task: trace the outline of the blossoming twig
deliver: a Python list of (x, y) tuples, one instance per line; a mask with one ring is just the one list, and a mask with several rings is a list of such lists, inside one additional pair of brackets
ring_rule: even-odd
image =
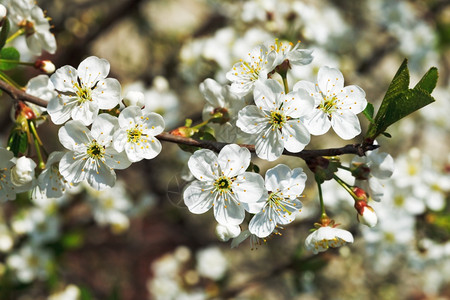
[[(297, 153), (293, 153), (286, 150), (283, 151), (283, 155), (298, 157), (306, 160), (314, 157), (325, 156), (337, 156), (345, 154), (355, 154), (363, 157), (366, 151), (373, 150), (380, 146), (377, 145), (349, 144), (339, 148), (334, 148), (311, 150), (304, 150)], [(156, 136), (159, 140), (180, 144), (208, 149), (218, 152), (229, 143), (218, 142), (206, 140), (197, 140), (171, 134), (167, 132), (164, 132)], [(33, 96), (4, 82), (5, 81), (0, 80), (0, 89), (4, 91), (15, 100), (27, 101), (43, 107), (47, 106), (48, 102), (38, 97)], [(255, 151), (255, 145), (240, 144), (241, 147), (244, 147), (254, 153)]]

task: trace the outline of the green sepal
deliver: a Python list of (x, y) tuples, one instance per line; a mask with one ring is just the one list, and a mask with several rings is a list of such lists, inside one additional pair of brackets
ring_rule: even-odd
[(28, 135), (26, 131), (22, 131), (20, 128), (16, 128), (12, 130), (10, 135), (8, 139), (8, 143), (7, 150), (13, 152), (14, 156), (18, 157), (19, 153), (24, 154), (25, 154), (28, 148)]
[(7, 48), (2, 48), (0, 51), (0, 58), (5, 60), (18, 61), (16, 62), (5, 62), (0, 61), (0, 70), (9, 70), (15, 68), (20, 60), (20, 54), (18, 50), (16, 48), (12, 47), (5, 47)]
[(1, 50), (4, 46), (8, 37), (8, 36), (10, 29), (10, 25), (9, 21), (7, 17), (6, 16), (3, 20), (3, 24), (1, 28), (0, 37), (0, 48)]

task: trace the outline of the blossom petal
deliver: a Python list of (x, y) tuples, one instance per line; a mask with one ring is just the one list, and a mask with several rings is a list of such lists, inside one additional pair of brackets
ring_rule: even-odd
[(125, 152), (118, 152), (111, 147), (107, 148), (106, 147), (105, 155), (105, 159), (106, 165), (113, 169), (124, 169), (128, 168), (131, 164), (131, 163), (127, 156)]
[(298, 120), (288, 120), (282, 130), (284, 141), (284, 148), (289, 151), (295, 153), (299, 152), (304, 149), (304, 148), (310, 141), (310, 134), (306, 127)]
[(270, 161), (274, 161), (282, 155), (284, 148), (284, 143), (281, 138), (281, 133), (277, 130), (272, 130), (272, 128), (268, 128), (264, 131), (263, 131), (261, 136), (258, 137), (255, 144), (255, 148), (257, 156), (263, 159)]
[(249, 231), (259, 237), (264, 238), (268, 236), (272, 233), (276, 226), (275, 218), (273, 216), (274, 212), (270, 207), (266, 207), (261, 211), (254, 216), (250, 221), (249, 226)]
[(115, 117), (106, 113), (102, 113), (94, 121), (92, 125), (91, 130), (92, 135), (101, 145), (105, 146), (110, 144), (115, 131), (118, 126), (118, 119)]
[(211, 193), (213, 189), (213, 185), (211, 183), (200, 181), (194, 181), (187, 186), (183, 193), (184, 204), (188, 207), (189, 211), (195, 214), (201, 214), (207, 211), (212, 207), (214, 199), (213, 193)]
[(264, 181), (260, 174), (254, 173), (246, 172), (237, 177), (233, 183), (232, 188), (233, 192), (237, 195), (237, 198), (240, 202), (247, 203), (257, 202), (265, 192)]
[(97, 168), (88, 168), (86, 172), (86, 180), (90, 186), (97, 190), (103, 190), (109, 187), (113, 187), (116, 181), (116, 175), (112, 168), (105, 164), (100, 161)]
[(109, 62), (105, 59), (101, 59), (95, 56), (90, 56), (81, 62), (77, 69), (79, 78), (84, 85), (92, 89), (98, 81), (105, 78), (108, 74), (110, 70), (110, 66)]
[(246, 148), (241, 147), (235, 144), (231, 144), (225, 146), (220, 152), (218, 156), (218, 162), (224, 175), (231, 178), (236, 176), (245, 172), (248, 167), (250, 163), (251, 157), (250, 151)]
[(100, 79), (96, 85), (95, 89), (92, 90), (92, 99), (97, 103), (99, 108), (107, 110), (113, 108), (119, 104), (121, 97), (121, 86), (118, 80), (111, 78), (104, 79)]
[(308, 130), (312, 135), (321, 135), (325, 133), (330, 129), (331, 125), (331, 123), (328, 118), (327, 114), (326, 114), (322, 111), (318, 109), (314, 109), (312, 113), (302, 118), (304, 122), (304, 124)]
[(214, 181), (220, 174), (216, 155), (213, 151), (206, 149), (202, 149), (194, 152), (194, 154), (189, 158), (188, 165), (191, 172), (198, 180), (205, 181)]
[(243, 207), (235, 200), (235, 196), (229, 192), (226, 196), (217, 196), (213, 208), (214, 212), (214, 216), (217, 222), (224, 225), (238, 225), (242, 223), (245, 217), (245, 212)]
[(55, 73), (51, 75), (50, 79), (54, 86), (57, 91), (62, 92), (73, 92), (73, 94), (76, 90), (75, 84), (77, 84), (77, 70), (71, 66), (63, 66), (55, 71)]
[(268, 122), (266, 117), (262, 110), (257, 107), (253, 105), (249, 105), (244, 108), (240, 111), (239, 110), (238, 119), (236, 125), (243, 131), (250, 134), (257, 134), (262, 132), (264, 128), (268, 126)]
[(258, 81), (255, 84), (254, 95), (254, 99), (256, 106), (263, 110), (270, 111), (275, 109), (279, 107), (279, 103), (278, 94), (282, 94), (283, 90), (282, 86), (276, 81), (272, 79), (268, 79), (270, 80)]
[(89, 143), (92, 138), (92, 136), (88, 128), (79, 121), (72, 121), (74, 120), (67, 122), (64, 126), (59, 129), (58, 134), (59, 139), (62, 145), (66, 148), (73, 151), (83, 151), (79, 149), (84, 149), (86, 148), (85, 144)]
[(203, 95), (209, 104), (215, 108), (222, 107), (224, 107), (224, 99), (222, 96), (222, 85), (221, 85), (213, 79), (207, 78), (206, 80), (201, 83), (199, 87), (200, 91)]
[(351, 139), (360, 134), (361, 130), (360, 123), (358, 117), (353, 113), (349, 111), (342, 111), (342, 114), (340, 113), (333, 114), (331, 121), (331, 125), (338, 136), (345, 140)]
[(338, 69), (325, 66), (319, 69), (318, 74), (318, 85), (322, 93), (328, 97), (339, 92), (343, 89), (344, 85), (344, 78), (341, 72)]
[(81, 122), (86, 126), (90, 125), (94, 120), (94, 119), (98, 114), (99, 110), (98, 106), (95, 102), (91, 101), (87, 101), (74, 106), (73, 107), (71, 112), (71, 116), (73, 120), (77, 120)]

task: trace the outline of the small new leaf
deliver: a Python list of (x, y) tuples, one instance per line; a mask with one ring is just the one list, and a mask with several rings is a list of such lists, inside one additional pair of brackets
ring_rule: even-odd
[[(5, 60), (8, 60), (6, 61), (2, 61), (0, 60), (0, 70), (9, 70), (15, 68), (17, 65), (17, 63), (20, 59), (20, 54), (18, 50), (16, 48), (12, 47), (5, 47), (7, 48), (2, 48), (0, 51), (0, 59)], [(8, 61), (16, 61), (14, 62), (6, 62)]]
[(367, 105), (363, 112), (363, 113), (370, 123), (375, 124), (375, 121), (373, 119), (374, 111), (374, 107), (371, 103), (367, 103)]

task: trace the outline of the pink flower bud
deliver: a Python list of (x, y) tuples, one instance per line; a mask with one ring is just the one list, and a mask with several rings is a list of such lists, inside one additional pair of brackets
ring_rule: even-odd
[(41, 71), (47, 73), (45, 74), (50, 74), (55, 72), (55, 65), (49, 60), (36, 60), (34, 67), (41, 70)]

